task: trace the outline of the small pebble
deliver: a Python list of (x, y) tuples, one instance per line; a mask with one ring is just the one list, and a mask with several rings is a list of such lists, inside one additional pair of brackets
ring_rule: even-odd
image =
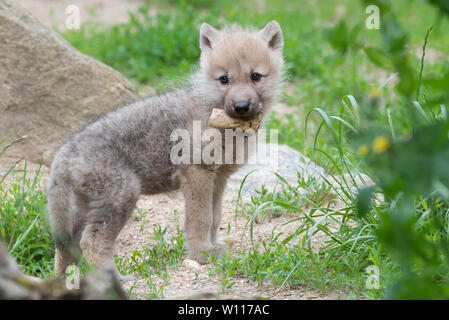
[(184, 265), (189, 269), (191, 269), (195, 271), (201, 271), (202, 269), (200, 264), (196, 261), (188, 259), (185, 259), (184, 261)]

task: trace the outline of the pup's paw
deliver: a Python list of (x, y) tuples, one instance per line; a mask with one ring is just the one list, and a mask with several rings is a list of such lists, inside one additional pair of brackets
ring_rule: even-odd
[(116, 269), (118, 268), (114, 268), (113, 273), (114, 273), (114, 277), (121, 282), (135, 281), (139, 279), (135, 276), (131, 274), (129, 274), (125, 275), (121, 273)]
[(124, 282), (135, 281), (139, 279), (135, 276), (130, 274), (126, 275), (121, 274), (118, 276), (118, 280), (122, 282)]
[(213, 255), (216, 257), (220, 257), (228, 248), (227, 244), (221, 241), (216, 241), (213, 248), (214, 252)]
[(198, 263), (202, 264), (206, 264), (208, 261), (209, 255), (216, 258), (220, 257), (224, 252), (227, 248), (227, 246), (223, 243), (220, 242), (206, 248), (189, 248), (188, 253), (188, 259), (197, 261)]

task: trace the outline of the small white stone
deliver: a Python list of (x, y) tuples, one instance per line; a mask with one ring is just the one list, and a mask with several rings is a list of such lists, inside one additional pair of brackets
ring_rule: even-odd
[(184, 261), (184, 265), (189, 269), (191, 269), (195, 271), (201, 271), (202, 269), (201, 265), (196, 261), (189, 259), (185, 259)]

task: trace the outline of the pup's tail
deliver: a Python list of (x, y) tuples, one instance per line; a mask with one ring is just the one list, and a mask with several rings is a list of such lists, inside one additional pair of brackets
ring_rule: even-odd
[(48, 208), (56, 251), (55, 260), (55, 271), (59, 274), (65, 274), (67, 266), (74, 263), (78, 263), (81, 255), (78, 242), (73, 233), (74, 228), (71, 213), (71, 195), (72, 191), (68, 189), (67, 184), (52, 177), (47, 186), (48, 200)]

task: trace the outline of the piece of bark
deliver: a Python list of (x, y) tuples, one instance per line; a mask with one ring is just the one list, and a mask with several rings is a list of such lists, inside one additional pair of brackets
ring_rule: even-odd
[(258, 130), (263, 115), (264, 114), (260, 113), (253, 118), (248, 120), (233, 118), (227, 115), (225, 111), (221, 109), (214, 108), (211, 115), (209, 119), (208, 125), (211, 127), (223, 129), (239, 129), (243, 131), (248, 131), (246, 130), (251, 129), (256, 132)]

